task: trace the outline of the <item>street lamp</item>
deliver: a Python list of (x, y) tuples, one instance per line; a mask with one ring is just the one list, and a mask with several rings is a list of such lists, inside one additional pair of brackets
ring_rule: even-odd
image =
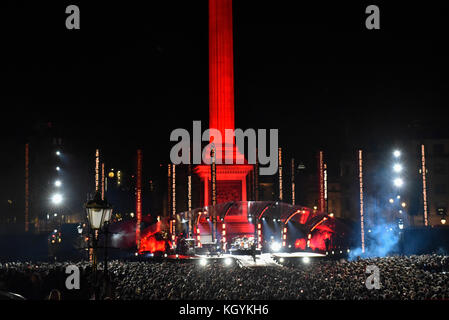
[(106, 242), (107, 238), (107, 225), (111, 218), (112, 212), (112, 206), (105, 200), (101, 199), (101, 194), (97, 192), (93, 200), (88, 201), (85, 206), (90, 227), (93, 232), (93, 268), (95, 283), (96, 285), (97, 257), (97, 248), (98, 234), (105, 226), (105, 268), (104, 272), (106, 277), (107, 271), (107, 250), (106, 252), (107, 244)]
[(403, 179), (401, 178), (395, 178), (393, 182), (396, 187), (401, 187), (403, 184)]
[(52, 202), (56, 205), (60, 204), (62, 202), (63, 198), (61, 194), (57, 193), (53, 195), (51, 201), (52, 199)]

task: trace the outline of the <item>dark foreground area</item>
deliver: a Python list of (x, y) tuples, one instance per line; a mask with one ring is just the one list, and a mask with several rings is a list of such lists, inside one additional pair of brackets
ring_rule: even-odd
[[(168, 300), (186, 299), (195, 300), (209, 299), (214, 300), (265, 299), (269, 300), (302, 299), (389, 300), (404, 300), (449, 299), (449, 256), (433, 255), (421, 255), (419, 256), (399, 256), (348, 261), (315, 260), (308, 264), (290, 264), (280, 267), (241, 268), (235, 263), (229, 266), (211, 263), (205, 266), (195, 263), (163, 262), (136, 262), (114, 261), (109, 263), (110, 286), (101, 292), (102, 298), (128, 300)], [(67, 276), (65, 269), (69, 262), (46, 263), (33, 263), (11, 262), (0, 264), (0, 291), (14, 292), (28, 299), (37, 300), (47, 299), (52, 291), (51, 298), (65, 300), (78, 299), (85, 300), (93, 298), (92, 271), (90, 264), (86, 262), (73, 263), (80, 268), (80, 289), (67, 290), (65, 284)], [(365, 271), (370, 264), (379, 267), (381, 289), (367, 289), (365, 280), (371, 275)], [(98, 275), (101, 283), (104, 275), (99, 270)]]

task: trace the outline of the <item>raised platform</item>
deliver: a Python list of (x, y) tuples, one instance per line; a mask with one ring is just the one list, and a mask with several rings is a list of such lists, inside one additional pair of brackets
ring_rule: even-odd
[(251, 255), (231, 254), (223, 254), (219, 256), (197, 255), (194, 256), (170, 255), (165, 258), (172, 261), (176, 260), (186, 262), (198, 262), (203, 259), (207, 264), (212, 263), (222, 263), (227, 259), (231, 259), (236, 262), (240, 266), (245, 268), (262, 267), (282, 267), (282, 262), (283, 260), (308, 258), (308, 261), (312, 261), (312, 259), (317, 259), (326, 258), (325, 254), (306, 252), (296, 252), (292, 253), (264, 253), (256, 255), (256, 262)]
[(319, 258), (326, 257), (326, 255), (324, 254), (309, 252), (294, 252), (290, 253), (273, 253), (272, 255), (277, 258), (300, 258), (304, 257), (315, 258)]

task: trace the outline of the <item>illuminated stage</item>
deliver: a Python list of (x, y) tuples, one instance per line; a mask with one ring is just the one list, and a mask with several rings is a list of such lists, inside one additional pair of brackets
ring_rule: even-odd
[[(175, 217), (175, 228), (176, 234), (193, 234), (197, 248), (214, 244), (220, 247), (222, 252), (228, 253), (249, 250), (254, 242), (257, 250), (267, 253), (297, 254), (301, 257), (307, 255), (322, 254), (334, 248), (348, 248), (343, 236), (347, 231), (347, 226), (339, 219), (325, 213), (305, 207), (276, 201), (234, 201), (195, 209), (191, 211), (178, 213)], [(188, 230), (191, 225), (193, 230)]]
[(308, 258), (307, 263), (311, 262), (315, 259), (327, 258), (325, 254), (314, 253), (310, 252), (296, 252), (292, 253), (264, 253), (256, 255), (256, 262), (251, 255), (243, 255), (223, 254), (219, 256), (199, 255), (192, 256), (174, 255), (168, 255), (165, 259), (172, 262), (198, 263), (200, 266), (204, 266), (214, 264), (221, 264), (229, 266), (236, 266), (244, 268), (263, 267), (283, 267), (282, 262), (287, 261), (302, 260), (304, 258)]
[(290, 253), (274, 253), (273, 256), (277, 258), (300, 258), (304, 257), (315, 258), (321, 258), (326, 257), (326, 255), (321, 253), (307, 252), (294, 252)]

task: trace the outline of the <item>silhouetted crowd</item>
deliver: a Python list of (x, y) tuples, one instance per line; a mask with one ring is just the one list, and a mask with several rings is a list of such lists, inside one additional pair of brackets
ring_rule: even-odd
[[(265, 299), (270, 300), (295, 299), (343, 299), (347, 300), (384, 299), (392, 300), (415, 299), (449, 299), (449, 257), (438, 255), (420, 255), (418, 256), (399, 256), (380, 258), (335, 261), (316, 259), (307, 264), (301, 262), (293, 264), (287, 263), (281, 267), (265, 267), (243, 268), (234, 263), (227, 267), (222, 263), (209, 263), (203, 266), (198, 263), (164, 262), (136, 262), (112, 261), (109, 265), (110, 288), (100, 294), (108, 299), (137, 300), (181, 299), (196, 300), (206, 299), (233, 300)], [(67, 263), (6, 263), (0, 264), (0, 290), (18, 293), (29, 299), (91, 299), (93, 295), (91, 265), (86, 262), (75, 263), (80, 267), (81, 286), (80, 290), (66, 290), (65, 285)], [(378, 268), (380, 289), (368, 289), (366, 283), (371, 274), (367, 272), (367, 266), (374, 266)], [(101, 278), (103, 274), (99, 272)]]
[[(10, 262), (6, 263), (0, 263), (0, 291), (16, 293), (30, 300), (42, 300), (46, 299), (53, 300), (57, 300), (66, 299), (71, 300), (86, 299), (93, 295), (92, 287), (90, 284), (92, 281), (92, 269), (91, 265), (85, 262), (69, 263), (71, 262), (54, 262), (50, 263), (44, 262), (40, 263), (22, 262)], [(65, 272), (68, 265), (78, 265), (80, 272), (80, 290), (67, 290), (65, 283), (68, 276)]]

